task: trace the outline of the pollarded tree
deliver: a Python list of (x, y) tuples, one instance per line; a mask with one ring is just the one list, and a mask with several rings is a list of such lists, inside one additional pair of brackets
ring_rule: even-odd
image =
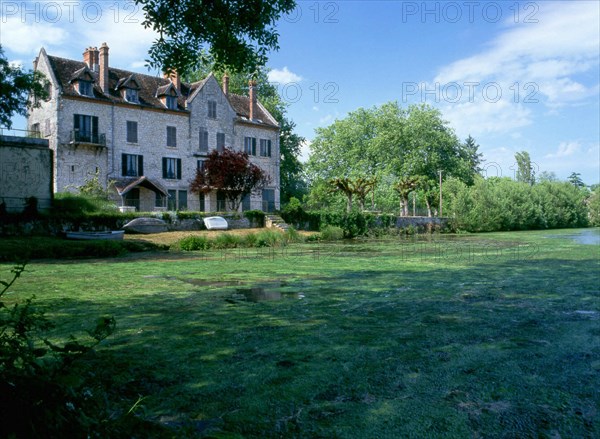
[(145, 16), (143, 26), (157, 32), (160, 36), (151, 45), (149, 65), (155, 68), (166, 66), (183, 74), (194, 70), (198, 65), (202, 54), (210, 54), (218, 66), (227, 66), (236, 71), (251, 71), (266, 63), (268, 51), (278, 50), (278, 34), (274, 25), (281, 16), (292, 11), (297, 4), (292, 0), (134, 0), (141, 6)]
[[(47, 84), (48, 83), (43, 74), (37, 71), (24, 71), (21, 67), (15, 66), (11, 66), (5, 57), (1, 44), (0, 46), (0, 126), (4, 126), (10, 129), (12, 125), (11, 119), (13, 115), (19, 115), (26, 116), (28, 110), (39, 106), (39, 100), (48, 98)], [(28, 100), (28, 94), (32, 97)]]
[(374, 190), (377, 180), (374, 178), (364, 178), (361, 177), (357, 178), (336, 178), (331, 180), (330, 182), (333, 191), (341, 191), (347, 196), (347, 211), (349, 212), (352, 210), (353, 196), (356, 195), (359, 201), (361, 210), (364, 210), (366, 197), (370, 192)]
[(241, 151), (233, 151), (226, 148), (221, 152), (212, 150), (204, 164), (204, 169), (198, 169), (195, 177), (190, 183), (190, 190), (195, 193), (208, 193), (212, 191), (222, 191), (229, 202), (230, 207), (233, 211), (237, 211), (243, 198), (254, 190), (264, 187), (270, 180), (261, 168), (250, 162), (248, 154)]
[(437, 181), (426, 176), (415, 176), (416, 184), (416, 188), (422, 192), (427, 208), (428, 213), (428, 217), (432, 217), (432, 207), (439, 206), (439, 185)]
[(414, 191), (417, 187), (418, 180), (416, 177), (404, 176), (395, 184), (394, 188), (398, 193), (400, 197), (401, 216), (408, 216), (408, 201), (410, 193)]

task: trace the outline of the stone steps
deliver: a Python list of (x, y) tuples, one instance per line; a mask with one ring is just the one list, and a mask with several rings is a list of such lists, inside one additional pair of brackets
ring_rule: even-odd
[(278, 215), (265, 215), (265, 227), (270, 228), (277, 228), (284, 231), (290, 228), (290, 226)]

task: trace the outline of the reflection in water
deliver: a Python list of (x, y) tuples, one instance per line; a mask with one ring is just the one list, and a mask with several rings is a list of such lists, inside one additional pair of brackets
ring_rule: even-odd
[(236, 288), (236, 294), (238, 297), (251, 302), (272, 301), (276, 301), (284, 299), (303, 299), (305, 294), (291, 291), (286, 291), (282, 288), (287, 284), (285, 282), (277, 281), (264, 283), (262, 286), (255, 286), (248, 288)]
[(576, 242), (580, 244), (591, 245), (596, 245), (600, 244), (600, 229), (588, 229), (583, 231), (583, 232), (579, 234), (574, 236), (573, 238)]
[(570, 239), (579, 244), (588, 245), (600, 245), (600, 229), (595, 228), (593, 229), (586, 229), (582, 230), (578, 233), (559, 234), (547, 236), (550, 238)]

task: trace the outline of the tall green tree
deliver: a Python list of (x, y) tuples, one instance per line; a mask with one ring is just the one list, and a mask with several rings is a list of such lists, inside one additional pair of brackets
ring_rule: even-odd
[(484, 161), (483, 154), (479, 152), (479, 146), (471, 135), (469, 135), (463, 144), (460, 145), (459, 154), (460, 154), (461, 162), (464, 168), (461, 171), (463, 181), (470, 185), (474, 183), (475, 176), (481, 173), (482, 169), (481, 165)]
[(515, 154), (515, 158), (517, 167), (516, 172), (516, 180), (531, 185), (535, 184), (535, 172), (533, 168), (529, 153), (526, 151), (522, 151)]
[[(257, 80), (258, 99), (280, 124), (280, 152), (281, 156), (280, 169), (280, 177), (281, 203), (284, 204), (293, 197), (301, 199), (306, 191), (306, 185), (302, 176), (303, 168), (299, 158), (304, 138), (295, 132), (296, 124), (287, 115), (288, 104), (284, 102), (279, 94), (276, 86), (268, 81), (268, 68), (261, 68), (252, 72), (228, 72), (230, 93), (248, 95), (248, 83), (251, 78)], [(212, 72), (220, 83), (227, 69), (217, 65), (212, 57), (209, 57), (206, 62), (201, 63), (197, 70), (185, 76), (191, 82), (202, 80)]]
[(585, 187), (585, 183), (582, 181), (580, 173), (572, 172), (570, 176), (568, 177), (568, 181), (575, 186), (581, 188)]
[(412, 105), (405, 109), (401, 108), (396, 101), (369, 109), (358, 109), (327, 127), (316, 129), (316, 136), (311, 145), (311, 153), (307, 166), (312, 198), (314, 187), (321, 187), (319, 181), (328, 181), (335, 178), (365, 178), (372, 177), (381, 182), (393, 182), (375, 191), (376, 204), (389, 206), (389, 200), (395, 189), (400, 196), (403, 214), (407, 214), (407, 197), (412, 189), (400, 184), (401, 188), (394, 188), (394, 183), (408, 183), (413, 177), (422, 176), (427, 179), (437, 181), (439, 170), (443, 172), (444, 178), (454, 176), (470, 182), (476, 172), (479, 157), (476, 148), (472, 149), (473, 154), (468, 155), (452, 129), (442, 117), (439, 111), (426, 105)]
[(226, 66), (236, 71), (252, 71), (266, 64), (268, 52), (278, 49), (278, 35), (275, 24), (281, 16), (292, 11), (296, 5), (294, 0), (135, 0), (136, 4), (141, 5), (145, 18), (142, 24), (158, 33), (159, 37), (153, 43), (149, 51), (150, 59), (146, 61), (152, 67), (173, 69), (183, 73), (193, 71), (210, 56), (217, 66)]
[(0, 126), (4, 126), (9, 129), (12, 127), (12, 117), (16, 115), (26, 116), (28, 111), (33, 108), (39, 107), (40, 100), (49, 98), (47, 88), (48, 82), (43, 74), (37, 71), (25, 70), (18, 66), (11, 66), (4, 54), (2, 46), (0, 44)]

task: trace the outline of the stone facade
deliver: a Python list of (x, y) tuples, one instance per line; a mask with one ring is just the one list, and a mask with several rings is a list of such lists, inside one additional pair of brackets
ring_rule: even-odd
[[(47, 139), (54, 154), (54, 192), (71, 191), (96, 175), (105, 187), (115, 186), (115, 200), (122, 205), (134, 205), (141, 211), (185, 209), (211, 211), (224, 210), (221, 202), (218, 206), (216, 192), (203, 196), (203, 207), (199, 195), (189, 192), (189, 183), (195, 176), (199, 161), (205, 159), (221, 139), (227, 148), (243, 152), (246, 137), (256, 138), (256, 155), (251, 155), (251, 161), (266, 171), (270, 179), (268, 187), (253, 194), (243, 207), (247, 209), (279, 208), (279, 127), (275, 120), (258, 101), (254, 119), (250, 119), (250, 101), (248, 97), (234, 95), (224, 92), (212, 73), (202, 81), (191, 84), (180, 83), (178, 79), (156, 77), (109, 68), (106, 61), (93, 55), (94, 48), (86, 49), (82, 62), (48, 56), (43, 48), (34, 64), (35, 69), (44, 73), (51, 83), (50, 99), (31, 111), (28, 121), (28, 129), (40, 132), (41, 136)], [(91, 137), (82, 139), (76, 125), (80, 116), (96, 130)], [(259, 145), (261, 140), (271, 142), (270, 157), (260, 157)], [(79, 82), (91, 82), (93, 89), (90, 95), (81, 95)], [(128, 102), (124, 96), (129, 87), (139, 96), (139, 102)], [(178, 99), (176, 108), (166, 106), (166, 96), (170, 93)], [(108, 92), (103, 91), (100, 80), (107, 71), (109, 76)], [(202, 132), (207, 132), (208, 148), (201, 150), (201, 142), (206, 140)], [(165, 174), (165, 166), (174, 172)]]
[(48, 146), (48, 141), (43, 139), (17, 137), (9, 136), (0, 136), (0, 203), (4, 203), (7, 212), (19, 212), (23, 211), (27, 198), (36, 197), (38, 209), (43, 210), (50, 207), (52, 198), (52, 152)]

